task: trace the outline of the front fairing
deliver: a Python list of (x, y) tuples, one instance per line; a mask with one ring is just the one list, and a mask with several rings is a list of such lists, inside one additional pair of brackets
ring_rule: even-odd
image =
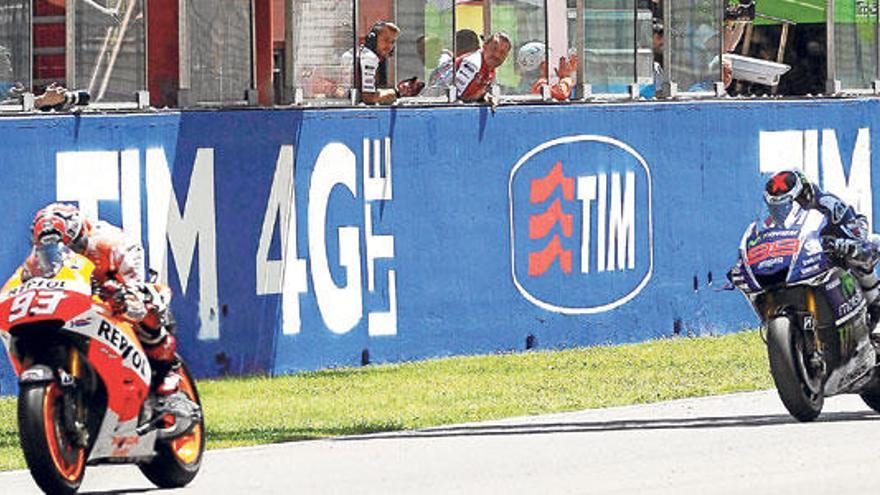
[(782, 224), (770, 220), (750, 225), (743, 237), (740, 244), (739, 282), (736, 286), (748, 296), (779, 287), (808, 283), (834, 266), (822, 249), (821, 233), (826, 225), (826, 218), (818, 211), (795, 208)]
[(63, 260), (62, 265), (53, 269), (54, 273), (47, 277), (33, 276), (20, 267), (0, 290), (0, 333), (8, 333), (13, 326), (30, 323), (44, 319), (57, 319), (66, 320), (73, 313), (89, 307), (92, 303), (91, 274), (95, 266), (85, 257), (72, 253)]
[(740, 244), (738, 262), (729, 272), (727, 276), (730, 282), (739, 290), (747, 296), (761, 291), (761, 288), (755, 279), (754, 274), (747, 265), (747, 246), (755, 236), (757, 228), (756, 223), (752, 223), (746, 230), (741, 240)]
[(88, 311), (93, 305), (93, 299), (90, 280), (94, 266), (88, 259), (70, 252), (59, 266), (43, 263), (48, 270), (35, 270), (46, 277), (33, 276), (30, 270), (26, 270), (22, 267), (18, 268), (0, 290), (0, 338), (5, 346), (14, 369), (18, 374), (23, 370), (15, 351), (13, 332), (15, 328), (39, 329), (39, 325), (32, 324), (45, 322), (55, 326), (74, 323), (78, 315)]

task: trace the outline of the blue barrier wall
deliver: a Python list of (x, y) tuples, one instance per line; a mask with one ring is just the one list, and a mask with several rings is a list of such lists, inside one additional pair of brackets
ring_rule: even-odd
[[(679, 332), (701, 334), (735, 331), (756, 323), (743, 299), (733, 292), (716, 292), (735, 256), (742, 231), (759, 212), (764, 173), (783, 166), (803, 168), (828, 188), (873, 214), (874, 141), (880, 102), (872, 100), (812, 102), (743, 102), (613, 105), (464, 108), (331, 110), (251, 110), (108, 116), (73, 115), (0, 118), (0, 205), (6, 241), (0, 245), (0, 273), (10, 274), (27, 252), (29, 223), (34, 210), (55, 199), (77, 201), (87, 212), (120, 225), (146, 245), (149, 261), (173, 287), (182, 353), (199, 376), (261, 372), (280, 373), (331, 366), (360, 365), (366, 349), (371, 363), (523, 349), (530, 334), (537, 348), (632, 342)], [(5, 359), (0, 366), (1, 392), (14, 392), (14, 378)]]

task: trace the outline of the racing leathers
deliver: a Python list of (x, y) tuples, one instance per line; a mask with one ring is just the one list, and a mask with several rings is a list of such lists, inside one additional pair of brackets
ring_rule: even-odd
[(867, 272), (873, 272), (875, 266), (880, 259), (880, 252), (877, 245), (869, 237), (869, 230), (866, 217), (856, 212), (854, 208), (845, 203), (834, 195), (815, 188), (812, 201), (803, 207), (818, 210), (824, 215), (828, 223), (823, 233), (823, 237), (830, 238), (829, 246), (847, 262), (848, 266)]
[[(159, 288), (145, 282), (144, 251), (140, 244), (127, 237), (122, 230), (104, 221), (97, 221), (90, 227), (84, 248), (80, 253), (94, 263), (95, 267), (92, 276), (92, 283), (99, 295), (109, 303), (115, 312), (136, 323), (135, 329), (156, 374), (156, 389), (160, 394), (176, 392), (177, 375), (169, 373), (179, 365), (176, 355), (176, 339), (168, 330), (169, 319), (168, 306), (171, 296), (169, 288)], [(25, 273), (32, 273), (38, 261), (32, 253), (25, 262)]]
[(811, 185), (813, 192), (811, 200), (803, 207), (820, 211), (826, 218), (826, 226), (822, 233), (825, 246), (853, 271), (859, 282), (869, 306), (869, 311), (875, 323), (880, 315), (880, 283), (874, 271), (880, 257), (880, 247), (870, 238), (867, 218), (833, 194), (823, 192), (816, 185)]

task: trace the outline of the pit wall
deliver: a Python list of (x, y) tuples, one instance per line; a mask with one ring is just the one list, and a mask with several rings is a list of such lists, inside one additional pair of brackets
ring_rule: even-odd
[[(483, 107), (310, 110), (246, 110), (114, 115), (73, 115), (0, 118), (0, 205), (5, 243), (0, 243), (0, 273), (10, 274), (28, 252), (28, 228), (34, 211), (53, 200), (77, 201), (86, 212), (119, 225), (145, 244), (149, 262), (173, 288), (181, 352), (198, 376), (288, 372), (459, 355), (634, 342), (665, 336), (732, 332), (757, 324), (741, 295), (717, 291), (734, 260), (743, 230), (759, 214), (764, 173), (784, 167), (802, 167), (829, 189), (871, 214), (878, 168), (873, 167), (880, 113), (878, 100), (794, 102), (732, 102), (568, 106)], [(0, 392), (15, 393), (15, 380), (6, 359), (0, 363)]]

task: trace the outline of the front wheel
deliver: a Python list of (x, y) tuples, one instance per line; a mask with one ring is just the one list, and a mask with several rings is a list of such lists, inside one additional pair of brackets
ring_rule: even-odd
[(18, 420), (20, 435), (20, 442), (26, 462), (33, 478), (42, 490), (47, 493), (68, 494), (76, 493), (81, 484), (85, 468), (85, 449), (81, 447), (76, 448), (63, 428), (62, 410), (62, 393), (58, 384), (54, 382), (34, 384), (22, 384), (18, 400)]
[[(156, 447), (156, 455), (149, 463), (139, 465), (140, 469), (145, 476), (159, 488), (180, 488), (190, 483), (199, 472), (205, 447), (204, 422), (203, 416), (201, 421), (193, 427), (190, 433), (170, 440), (157, 442)], [(188, 398), (200, 406), (201, 404), (195, 381), (185, 364), (181, 362), (181, 367), (179, 371), (181, 375), (180, 389)]]
[(824, 401), (821, 378), (805, 364), (803, 339), (788, 317), (782, 316), (773, 319), (768, 324), (767, 341), (770, 369), (779, 395), (784, 405), (791, 415), (801, 422), (813, 421), (820, 414)]

